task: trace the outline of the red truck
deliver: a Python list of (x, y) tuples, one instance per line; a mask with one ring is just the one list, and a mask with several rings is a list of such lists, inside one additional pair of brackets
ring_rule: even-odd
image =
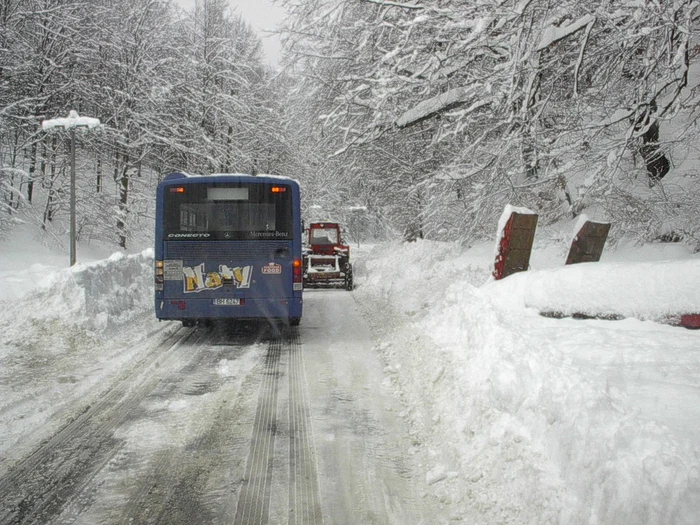
[(343, 244), (341, 237), (341, 230), (338, 223), (323, 221), (310, 223), (307, 232), (307, 243), (303, 251), (303, 279), (305, 287), (329, 287), (344, 288), (350, 292), (353, 288), (353, 272), (350, 260), (350, 246)]

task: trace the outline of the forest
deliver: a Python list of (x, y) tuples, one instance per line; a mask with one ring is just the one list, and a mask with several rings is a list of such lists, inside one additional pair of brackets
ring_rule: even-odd
[(700, 250), (700, 161), (698, 149), (698, 16), (698, 1), (502, 0), (275, 0), (288, 14), (279, 29), (284, 53), (277, 68), (264, 62), (260, 35), (224, 0), (197, 0), (192, 10), (182, 10), (171, 0), (1, 0), (0, 5), (0, 236), (9, 234), (17, 224), (29, 223), (46, 242), (65, 244), (69, 212), (70, 134), (63, 129), (42, 130), (41, 121), (67, 116), (70, 110), (101, 120), (100, 128), (76, 130), (78, 241), (103, 240), (123, 249), (147, 243), (152, 235), (154, 188), (168, 172), (209, 173), (267, 173), (293, 177), (302, 183), (305, 216), (344, 221), (350, 240), (425, 239), (470, 243), (492, 237), (506, 203), (536, 210), (544, 227), (585, 215), (612, 222), (611, 241), (627, 238), (640, 242), (684, 242)]

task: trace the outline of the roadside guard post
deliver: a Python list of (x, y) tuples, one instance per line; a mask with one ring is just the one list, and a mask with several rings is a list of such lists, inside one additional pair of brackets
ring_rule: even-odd
[(497, 242), (496, 253), (493, 275), (494, 279), (499, 280), (517, 272), (524, 271), (528, 269), (538, 219), (538, 215), (526, 209), (514, 208), (507, 206), (499, 224), (499, 238)]
[(567, 265), (585, 262), (599, 262), (611, 225), (608, 223), (600, 223), (586, 220), (576, 233), (572, 241), (568, 255), (565, 264)]
[(696, 313), (697, 314), (685, 314), (680, 316), (679, 326), (691, 329), (700, 329), (700, 314)]

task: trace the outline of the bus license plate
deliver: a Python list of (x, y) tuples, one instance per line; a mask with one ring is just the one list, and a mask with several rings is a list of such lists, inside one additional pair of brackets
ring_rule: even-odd
[(217, 298), (213, 299), (213, 305), (218, 306), (236, 306), (240, 305), (240, 299), (238, 298)]

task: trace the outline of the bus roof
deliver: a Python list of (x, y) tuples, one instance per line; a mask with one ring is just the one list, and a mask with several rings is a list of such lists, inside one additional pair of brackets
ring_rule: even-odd
[(264, 174), (254, 175), (238, 173), (219, 173), (207, 175), (191, 174), (183, 172), (175, 172), (169, 174), (164, 178), (163, 182), (180, 180), (185, 179), (201, 179), (204, 183), (208, 179), (212, 180), (223, 179), (231, 179), (254, 182), (255, 181), (262, 182), (269, 181), (292, 182), (299, 185), (298, 181), (290, 177), (276, 175)]

